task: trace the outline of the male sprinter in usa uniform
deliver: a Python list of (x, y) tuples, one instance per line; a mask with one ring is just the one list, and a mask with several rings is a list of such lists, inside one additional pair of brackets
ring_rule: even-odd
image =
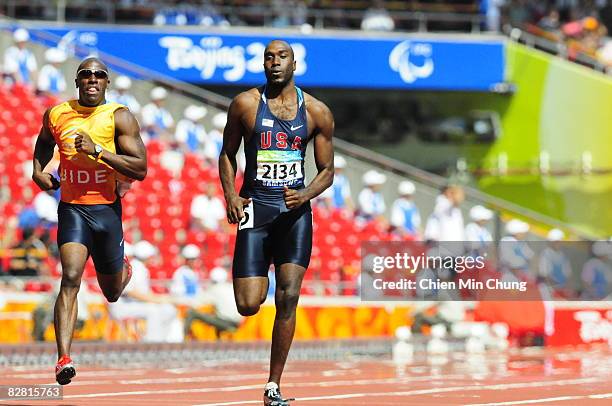
[[(269, 381), (264, 390), (264, 405), (280, 406), (288, 405), (288, 401), (282, 399), (279, 388), (280, 380), (295, 331), (296, 311), (302, 280), (310, 261), (312, 241), (312, 216), (310, 200), (320, 194), (332, 184), (334, 170), (332, 140), (334, 128), (333, 116), (326, 105), (296, 87), (293, 78), (296, 65), (292, 48), (284, 41), (275, 40), (268, 44), (264, 53), (264, 66), (267, 82), (265, 86), (252, 89), (238, 95), (230, 105), (227, 124), (224, 133), (224, 144), (219, 160), (219, 170), (226, 201), (229, 223), (239, 223), (233, 266), (233, 277), (235, 297), (239, 312), (245, 316), (255, 315), (266, 298), (268, 287), (267, 274), (270, 264), (274, 263), (276, 274), (276, 315), (272, 337)], [(308, 141), (313, 141), (315, 158), (318, 174), (307, 187), (304, 182), (304, 157)], [(235, 192), (236, 155), (243, 138), (245, 143), (246, 165), (244, 183), (239, 194)]]
[[(61, 288), (54, 308), (54, 323), (58, 353), (58, 362), (56, 366), (56, 381), (63, 385), (70, 383), (76, 372), (69, 354), (77, 313), (77, 295), (87, 257), (92, 256), (101, 290), (109, 302), (116, 301), (129, 281), (131, 274), (129, 264), (124, 264), (124, 249), (121, 216), (121, 202), (117, 192), (117, 182), (121, 175), (143, 181), (147, 172), (146, 152), (137, 121), (124, 105), (105, 102), (105, 92), (109, 82), (107, 66), (97, 58), (87, 58), (79, 65), (75, 81), (79, 94), (78, 100), (71, 100), (51, 108), (45, 112), (42, 127), (35, 146), (33, 180), (43, 190), (56, 189), (61, 186), (61, 200), (58, 210), (58, 242), (62, 267)], [(52, 157), (55, 144), (60, 150), (60, 181), (43, 171)]]

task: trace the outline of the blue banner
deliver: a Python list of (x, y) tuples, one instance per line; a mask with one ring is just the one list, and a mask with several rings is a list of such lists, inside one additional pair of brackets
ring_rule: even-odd
[[(504, 82), (505, 72), (504, 44), (502, 40), (479, 40), (477, 36), (472, 40), (442, 40), (408, 36), (395, 38), (357, 37), (333, 37), (309, 35), (283, 36), (293, 46), (297, 63), (296, 84), (307, 87), (456, 90), (471, 91), (491, 91), (495, 85)], [(63, 37), (59, 45), (68, 50), (77, 43), (123, 59), (180, 80), (198, 84), (256, 85), (264, 82), (263, 65), (263, 53), (266, 43), (279, 36), (236, 34), (224, 31), (214, 33), (168, 32), (161, 28), (146, 29), (83, 27), (72, 29), (48, 27), (41, 30)]]

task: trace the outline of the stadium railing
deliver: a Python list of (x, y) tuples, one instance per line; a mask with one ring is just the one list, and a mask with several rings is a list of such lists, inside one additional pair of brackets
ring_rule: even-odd
[(567, 60), (586, 66), (603, 73), (608, 73), (609, 69), (606, 64), (594, 57), (588, 55), (582, 52), (570, 52), (568, 44), (562, 41), (556, 41), (530, 32), (520, 28), (508, 26), (504, 28), (504, 32), (510, 40), (541, 50)]

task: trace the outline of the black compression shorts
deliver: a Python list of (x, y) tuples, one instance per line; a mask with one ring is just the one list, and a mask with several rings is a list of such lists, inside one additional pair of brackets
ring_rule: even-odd
[(307, 268), (309, 264), (312, 250), (312, 213), (309, 201), (295, 210), (287, 210), (283, 203), (267, 203), (253, 200), (251, 204), (245, 208), (245, 216), (239, 226), (236, 242), (233, 264), (233, 278), (240, 278), (258, 276), (265, 277), (272, 262), (278, 270), (280, 265), (288, 263), (294, 264)]
[(92, 258), (97, 272), (104, 274), (114, 274), (123, 271), (124, 245), (122, 223), (122, 209), (119, 197), (113, 204), (83, 205), (60, 202), (58, 209), (58, 234), (57, 238), (59, 247), (66, 243), (73, 242), (82, 244), (87, 247)]

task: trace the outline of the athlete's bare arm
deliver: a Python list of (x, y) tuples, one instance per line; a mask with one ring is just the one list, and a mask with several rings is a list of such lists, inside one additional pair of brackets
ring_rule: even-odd
[(33, 160), (33, 172), (32, 179), (42, 190), (59, 189), (60, 184), (59, 180), (55, 178), (52, 174), (43, 172), (44, 169), (51, 159), (52, 159), (56, 142), (49, 128), (49, 113), (50, 109), (48, 109), (43, 116), (43, 123), (38, 137), (36, 141)]
[(334, 172), (333, 159), (333, 146), (332, 141), (334, 130), (334, 121), (332, 113), (326, 105), (313, 97), (306, 94), (305, 102), (307, 107), (308, 123), (309, 127), (313, 129), (312, 135), (314, 147), (314, 156), (318, 174), (306, 188), (301, 190), (293, 190), (285, 187), (285, 200), (287, 208), (292, 209), (296, 208), (320, 194), (332, 185)]
[[(138, 122), (129, 110), (122, 108), (114, 112), (115, 126), (116, 154), (106, 150), (104, 150), (101, 160), (106, 163), (118, 172), (130, 178), (142, 181), (145, 177), (147, 172), (147, 164), (146, 149), (140, 135), (140, 130)], [(88, 135), (84, 133), (78, 133), (75, 142), (75, 148), (80, 152), (92, 155), (95, 155), (94, 143)]]
[(219, 158), (219, 173), (225, 197), (228, 221), (232, 224), (238, 223), (244, 216), (243, 208), (252, 200), (240, 197), (235, 188), (235, 180), (237, 169), (237, 165), (236, 156), (244, 136), (247, 132), (247, 128), (253, 128), (258, 100), (258, 94), (252, 90), (242, 93), (235, 97), (229, 108), (228, 117), (223, 136), (223, 146)]

